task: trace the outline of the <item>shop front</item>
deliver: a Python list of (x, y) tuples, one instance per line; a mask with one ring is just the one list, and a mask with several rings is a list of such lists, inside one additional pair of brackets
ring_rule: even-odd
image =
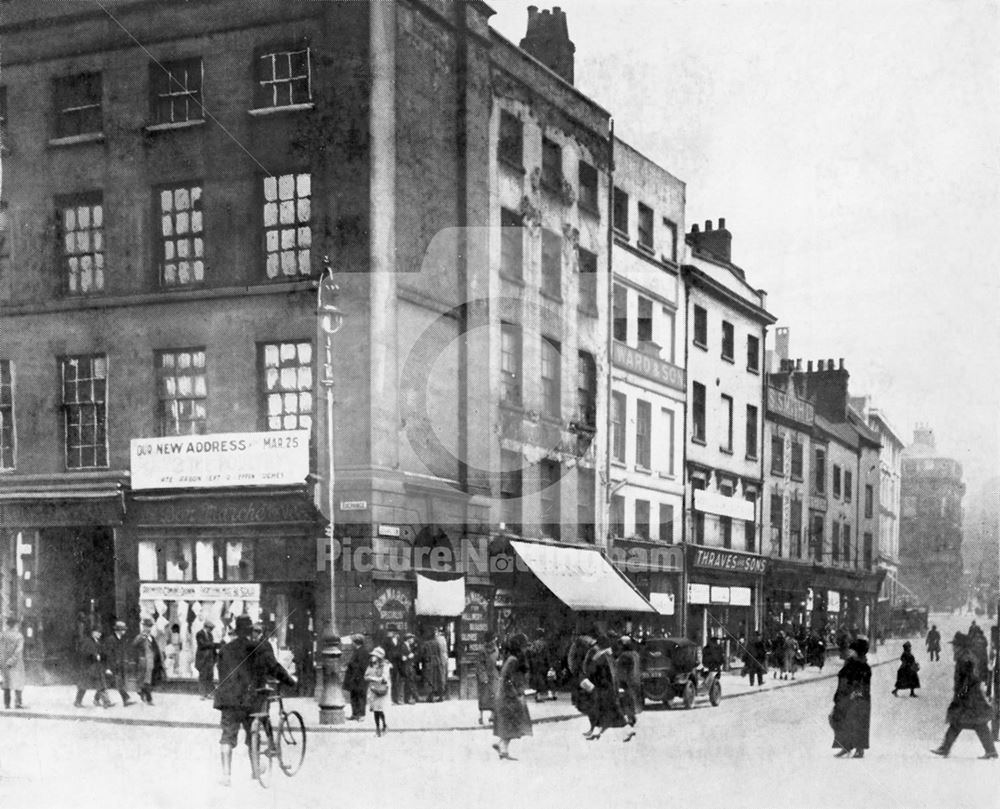
[(723, 648), (729, 665), (738, 665), (742, 652), (741, 647), (756, 629), (762, 626), (762, 610), (763, 581), (769, 561), (766, 557), (739, 551), (701, 546), (689, 546), (687, 562), (688, 568), (686, 601), (688, 636), (702, 647), (709, 637), (716, 637)]
[(679, 605), (683, 602), (681, 591), (683, 584), (684, 556), (682, 547), (633, 539), (616, 539), (608, 555), (617, 570), (626, 576), (643, 597), (655, 608), (655, 612), (637, 615), (633, 622), (632, 631), (636, 637), (659, 636), (679, 636), (682, 631)]
[(798, 636), (801, 632), (807, 634), (814, 628), (817, 600), (811, 582), (812, 564), (773, 558), (768, 561), (767, 572), (763, 581), (764, 609), (764, 634), (770, 638), (780, 629)]

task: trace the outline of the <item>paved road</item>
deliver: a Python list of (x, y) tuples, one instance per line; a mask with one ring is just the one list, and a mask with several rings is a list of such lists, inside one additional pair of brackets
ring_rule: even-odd
[(371, 734), (314, 734), (304, 769), (292, 780), (277, 775), (274, 787), (266, 792), (249, 780), (249, 764), (241, 756), (234, 767), (235, 785), (228, 790), (217, 786), (217, 732), (204, 729), (120, 726), (53, 720), (5, 721), (0, 799), (5, 807), (129, 806), (137, 809), (281, 807), (303, 805), (408, 807), (529, 807), (662, 806), (680, 802), (688, 806), (817, 809), (855, 804), (866, 808), (946, 809), (997, 807), (1000, 765), (976, 759), (981, 751), (974, 737), (964, 733), (949, 760), (936, 759), (927, 751), (941, 740), (945, 707), (950, 697), (950, 663), (929, 664), (919, 648), (924, 686), (918, 699), (891, 697), (895, 665), (876, 668), (872, 748), (864, 760), (834, 759), (827, 722), (834, 682), (822, 680), (723, 702), (717, 709), (702, 704), (690, 711), (649, 710), (642, 716), (639, 736), (626, 745), (615, 730), (596, 743), (582, 740), (585, 719), (538, 725), (534, 737), (511, 745), (518, 761), (498, 762), (486, 732), (393, 732), (378, 740)]

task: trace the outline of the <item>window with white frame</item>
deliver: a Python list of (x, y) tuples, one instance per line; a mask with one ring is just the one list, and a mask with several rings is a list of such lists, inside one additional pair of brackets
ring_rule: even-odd
[(310, 275), (311, 268), (311, 175), (307, 173), (290, 173), (281, 175), (265, 177), (263, 181), (263, 219), (265, 236), (266, 272), (268, 278)]
[(733, 450), (733, 400), (731, 396), (725, 394), (721, 394), (721, 410), (725, 432), (724, 431), (725, 442), (720, 445), (720, 450), (731, 454)]
[(641, 499), (636, 499), (634, 506), (635, 512), (635, 536), (642, 539), (648, 540), (650, 537), (650, 501)]
[(617, 462), (624, 463), (626, 459), (626, 436), (625, 429), (627, 400), (625, 394), (613, 391), (611, 401), (611, 419), (612, 459)]
[(581, 247), (578, 247), (579, 293), (579, 306), (586, 311), (596, 313), (597, 307), (597, 255)]
[(523, 280), (523, 219), (520, 213), (511, 209), (501, 208), (501, 259), (500, 270), (503, 275), (516, 280)]
[(560, 492), (561, 464), (557, 461), (549, 459), (544, 459), (539, 463), (540, 483), (540, 505), (541, 531), (542, 535), (554, 539), (559, 539), (561, 535), (561, 513)]
[(661, 503), (659, 506), (659, 537), (660, 541), (668, 544), (672, 544), (674, 535), (674, 505)]
[(162, 62), (152, 61), (149, 67), (149, 79), (151, 119), (154, 124), (166, 124), (199, 121), (204, 118), (202, 102), (203, 67), (201, 57)]
[(593, 544), (596, 539), (595, 525), (596, 521), (596, 508), (595, 487), (596, 479), (594, 471), (577, 467), (577, 528), (579, 541)]
[(55, 110), (55, 137), (64, 138), (101, 133), (103, 128), (102, 103), (102, 75), (98, 71), (57, 78), (53, 82), (53, 91)]
[(256, 61), (256, 74), (257, 82), (255, 103), (258, 108), (272, 108), (309, 103), (312, 99), (311, 88), (311, 55), (309, 46), (296, 47), (267, 50), (259, 54)]
[(668, 362), (675, 363), (675, 314), (673, 310), (664, 306), (662, 309), (662, 323), (660, 337), (659, 341), (662, 345), (662, 355)]
[(10, 360), (0, 360), (0, 468), (5, 470), (14, 469), (16, 464), (16, 436), (14, 426), (14, 366)]
[(159, 351), (156, 355), (156, 368), (159, 404), (160, 436), (195, 434), (207, 433), (207, 394), (206, 359), (204, 347)]
[(264, 421), (265, 430), (311, 429), (313, 416), (312, 344), (308, 341), (266, 343), (259, 345)]
[(541, 343), (541, 371), (542, 393), (542, 413), (548, 417), (561, 418), (560, 353), (560, 348), (557, 342), (542, 336)]
[(661, 472), (671, 476), (675, 475), (675, 412), (671, 409), (665, 408), (661, 408), (661, 417), (663, 441), (662, 442), (662, 451), (663, 463)]
[(577, 393), (577, 405), (576, 420), (579, 426), (593, 427), (596, 425), (596, 402), (597, 382), (596, 365), (593, 355), (587, 352), (578, 351)]
[(508, 323), (501, 323), (501, 401), (512, 406), (520, 406), (522, 402), (521, 371), (522, 357), (522, 338), (520, 326)]
[(636, 405), (636, 466), (649, 470), (651, 462), (651, 406), (649, 402), (642, 400), (637, 400)]
[(204, 282), (204, 243), (202, 201), (202, 187), (200, 183), (189, 183), (182, 185), (160, 189), (157, 195), (159, 214), (160, 281), (163, 286), (184, 286)]
[(639, 294), (637, 301), (637, 339), (639, 343), (653, 341), (653, 301)]
[(64, 357), (60, 360), (66, 465), (69, 469), (102, 468), (108, 466), (107, 423), (107, 388), (108, 368), (106, 355), (96, 354)]
[(595, 167), (580, 159), (578, 166), (578, 204), (581, 209), (595, 214), (598, 210), (598, 173)]
[(57, 202), (63, 270), (64, 288), (70, 295), (87, 294), (103, 291), (105, 284), (103, 209), (102, 195), (99, 191), (60, 199)]
[(551, 297), (558, 299), (561, 295), (562, 236), (552, 231), (543, 228), (542, 232), (541, 285), (541, 291)]
[(638, 245), (649, 250), (653, 250), (654, 246), (653, 223), (653, 210), (641, 202), (638, 205)]
[(628, 293), (626, 287), (616, 283), (613, 288), (612, 307), (612, 316), (613, 338), (621, 342), (627, 342), (628, 336), (628, 320), (627, 303)]

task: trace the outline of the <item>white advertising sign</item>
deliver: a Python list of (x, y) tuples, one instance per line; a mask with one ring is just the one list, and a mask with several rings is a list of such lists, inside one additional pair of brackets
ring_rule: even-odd
[(730, 604), (733, 606), (751, 606), (751, 588), (735, 586), (730, 588)]
[(704, 490), (694, 490), (694, 506), (696, 510), (704, 512), (752, 522), (755, 518), (755, 503), (744, 499), (720, 494), (715, 492)]
[(839, 613), (840, 609), (840, 595), (838, 591), (829, 590), (827, 593), (827, 612)]
[(131, 439), (131, 485), (133, 490), (156, 489), (291, 485), (303, 483), (309, 473), (309, 430), (255, 432)]
[(714, 585), (710, 587), (710, 599), (712, 604), (728, 604), (730, 601), (730, 587), (714, 586)]
[(261, 584), (255, 583), (173, 582), (140, 583), (140, 601), (157, 600), (167, 601), (174, 600), (197, 601), (233, 600), (237, 599), (255, 601), (259, 601)]
[(651, 592), (648, 599), (660, 615), (675, 615), (675, 602), (674, 595), (670, 593)]
[(706, 584), (688, 583), (688, 604), (710, 604), (710, 586)]

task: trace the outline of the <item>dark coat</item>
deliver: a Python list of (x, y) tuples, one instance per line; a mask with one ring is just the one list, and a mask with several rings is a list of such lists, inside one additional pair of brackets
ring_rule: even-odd
[(430, 689), (432, 694), (443, 694), (446, 686), (446, 671), (443, 666), (438, 641), (432, 637), (422, 643), (420, 649), (420, 659), (421, 673), (424, 684)]
[(702, 656), (702, 664), (706, 669), (713, 670), (721, 670), (724, 664), (724, 651), (720, 644), (715, 642), (704, 645)]
[(203, 628), (196, 635), (196, 651), (194, 664), (197, 671), (203, 675), (211, 675), (216, 662), (218, 645), (215, 641), (212, 633), (210, 630)]
[(939, 632), (935, 629), (931, 629), (928, 633), (926, 639), (926, 645), (928, 651), (940, 652), (941, 648), (941, 637)]
[(123, 635), (120, 639), (116, 634), (112, 634), (102, 641), (107, 659), (107, 668), (111, 670), (118, 679), (119, 685), (123, 685), (128, 663), (130, 641)]
[(587, 713), (596, 726), (604, 728), (625, 726), (626, 722), (619, 694), (619, 685), (612, 656), (609, 650), (598, 650), (590, 660), (588, 668), (588, 678), (594, 685), (592, 709)]
[(974, 657), (966, 651), (956, 662), (954, 677), (954, 688), (952, 701), (948, 707), (946, 717), (948, 723), (964, 729), (973, 729), (984, 725), (992, 719), (993, 708), (983, 693)]
[(620, 686), (625, 691), (622, 700), (625, 714), (631, 716), (642, 712), (644, 705), (640, 668), (640, 658), (638, 652), (630, 649), (621, 652), (616, 661), (616, 673)]
[(512, 655), (505, 660), (499, 675), (495, 702), (496, 706), (494, 714), (493, 735), (502, 739), (514, 739), (532, 735), (531, 719), (523, 693), (526, 682), (526, 665), (517, 657)]
[(479, 711), (494, 711), (496, 694), (499, 680), (498, 665), (499, 652), (495, 643), (491, 643), (480, 650), (476, 659), (476, 668), (478, 707)]
[(351, 658), (346, 667), (343, 684), (345, 689), (351, 694), (367, 694), (368, 683), (365, 679), (370, 653), (364, 644), (355, 648)]
[(839, 749), (868, 749), (869, 743), (871, 708), (871, 668), (865, 661), (851, 657), (845, 663), (838, 675), (838, 686), (833, 699), (835, 707), (829, 718), (834, 734), (833, 747)]
[(766, 645), (763, 639), (758, 638), (750, 641), (743, 658), (747, 673), (749, 674), (757, 672), (762, 673), (766, 673), (767, 668), (766, 664), (767, 652)]
[(78, 683), (78, 687), (82, 689), (90, 688), (103, 689), (107, 687), (105, 672), (108, 667), (105, 650), (100, 642), (95, 640), (91, 637), (86, 637), (80, 641), (80, 675)]
[(138, 681), (140, 685), (152, 686), (161, 682), (164, 676), (164, 670), (161, 653), (155, 639), (150, 635), (139, 633), (131, 643), (131, 651), (138, 663)]
[(296, 682), (276, 660), (270, 645), (266, 640), (256, 643), (249, 638), (239, 636), (222, 646), (219, 657), (219, 683), (214, 693), (214, 708), (221, 710), (257, 711), (263, 706), (263, 699), (257, 690), (264, 686), (268, 677), (293, 687)]
[(916, 661), (914, 656), (910, 652), (904, 651), (900, 657), (901, 665), (898, 669), (894, 689), (916, 689), (921, 687), (920, 679), (918, 675), (919, 665)]
[(529, 686), (537, 691), (542, 692), (548, 690), (547, 675), (550, 665), (550, 658), (548, 644), (544, 638), (538, 638), (529, 645), (527, 652), (529, 671)]

